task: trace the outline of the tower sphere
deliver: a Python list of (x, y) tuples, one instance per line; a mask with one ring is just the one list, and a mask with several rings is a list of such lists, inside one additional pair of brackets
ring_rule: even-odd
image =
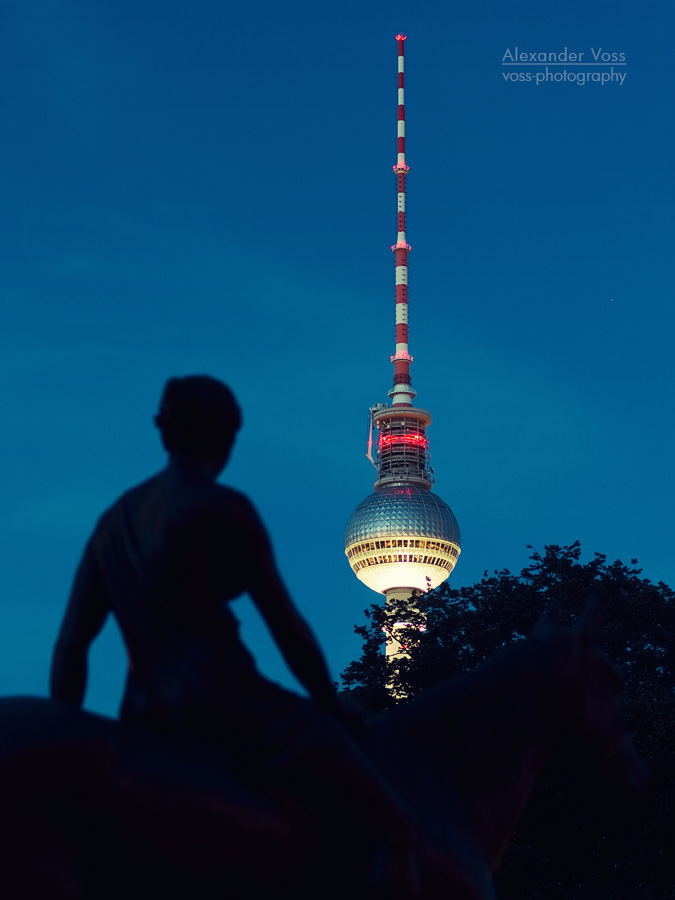
[(371, 589), (384, 594), (394, 589), (414, 589), (425, 591), (436, 587), (447, 578), (454, 567), (460, 552), (460, 533), (457, 521), (450, 507), (439, 497), (427, 489), (412, 483), (400, 483), (383, 487), (369, 495), (355, 510), (346, 529), (345, 541), (347, 557), (356, 576)]

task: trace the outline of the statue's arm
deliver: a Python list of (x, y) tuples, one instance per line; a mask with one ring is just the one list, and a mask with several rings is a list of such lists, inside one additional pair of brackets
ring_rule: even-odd
[(319, 706), (326, 711), (342, 718), (344, 712), (331, 679), (323, 653), (311, 629), (294, 604), (278, 571), (268, 536), (256, 513), (252, 511), (252, 525), (255, 533), (256, 565), (249, 578), (248, 592), (267, 625), (289, 668)]
[(53, 656), (50, 681), (50, 693), (52, 698), (80, 705), (83, 701), (87, 678), (87, 657), (89, 646), (101, 629), (109, 611), (109, 606), (102, 578), (90, 544), (88, 543), (77, 571), (65, 614), (57, 640)]

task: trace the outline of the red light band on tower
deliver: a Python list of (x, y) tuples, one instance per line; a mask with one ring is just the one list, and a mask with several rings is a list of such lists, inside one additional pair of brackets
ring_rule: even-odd
[(411, 434), (400, 435), (382, 434), (379, 440), (379, 447), (382, 448), (392, 444), (406, 444), (410, 446), (427, 448), (428, 444), (428, 440), (423, 435), (411, 433)]

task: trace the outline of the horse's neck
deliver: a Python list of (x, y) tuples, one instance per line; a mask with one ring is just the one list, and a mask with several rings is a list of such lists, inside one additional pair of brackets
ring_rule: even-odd
[(480, 668), (445, 683), (411, 704), (407, 715), (401, 709), (401, 718), (409, 718), (406, 731), (425, 735), (417, 743), (429, 766), (437, 772), (444, 765), (446, 772), (439, 776), (450, 804), (459, 804), (468, 826), (492, 868), (497, 864), (537, 780), (557, 727), (559, 709), (568, 676), (567, 649), (529, 639), (511, 648)]
[[(560, 724), (562, 700), (570, 677), (570, 659), (572, 648), (568, 639), (561, 634), (550, 640), (529, 639), (510, 648), (492, 661), (467, 676), (469, 699), (478, 716), (478, 747), (472, 750), (470, 738), (462, 743), (464, 752), (456, 761), (455, 773), (470, 825), (483, 847), (491, 867), (496, 866), (513, 832), (536, 783)], [(481, 711), (489, 720), (488, 732), (480, 721)]]
[(465, 810), (470, 827), (482, 847), (491, 869), (495, 868), (501, 858), (522, 814), (526, 804), (539, 777), (545, 758), (545, 749), (539, 746), (526, 745), (518, 759), (512, 762), (516, 763), (508, 776), (501, 785), (492, 785), (465, 799)]

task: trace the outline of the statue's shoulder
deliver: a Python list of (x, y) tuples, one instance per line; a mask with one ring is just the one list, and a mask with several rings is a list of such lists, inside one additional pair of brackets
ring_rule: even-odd
[(101, 515), (100, 520), (104, 520), (108, 517), (113, 516), (123, 508), (140, 504), (144, 499), (157, 492), (162, 482), (164, 473), (162, 471), (127, 489), (121, 494), (105, 509)]
[(248, 496), (241, 492), (228, 486), (214, 483), (214, 498), (219, 509), (223, 511), (226, 515), (252, 527), (259, 527), (261, 523), (260, 517)]
[(117, 497), (110, 505), (105, 508), (98, 518), (94, 531), (94, 536), (105, 532), (110, 529), (115, 529), (119, 524), (121, 519), (134, 518), (141, 509), (151, 503), (153, 499), (164, 492), (165, 479), (164, 470), (129, 488)]
[(224, 530), (229, 533), (233, 532), (262, 540), (266, 534), (263, 523), (252, 502), (245, 494), (229, 486), (223, 485), (208, 479), (198, 478), (166, 469), (125, 491), (104, 511), (97, 523), (95, 534), (99, 536), (118, 529), (126, 523), (132, 522), (136, 524), (151, 521), (162, 521), (183, 529), (187, 527), (218, 534)]

